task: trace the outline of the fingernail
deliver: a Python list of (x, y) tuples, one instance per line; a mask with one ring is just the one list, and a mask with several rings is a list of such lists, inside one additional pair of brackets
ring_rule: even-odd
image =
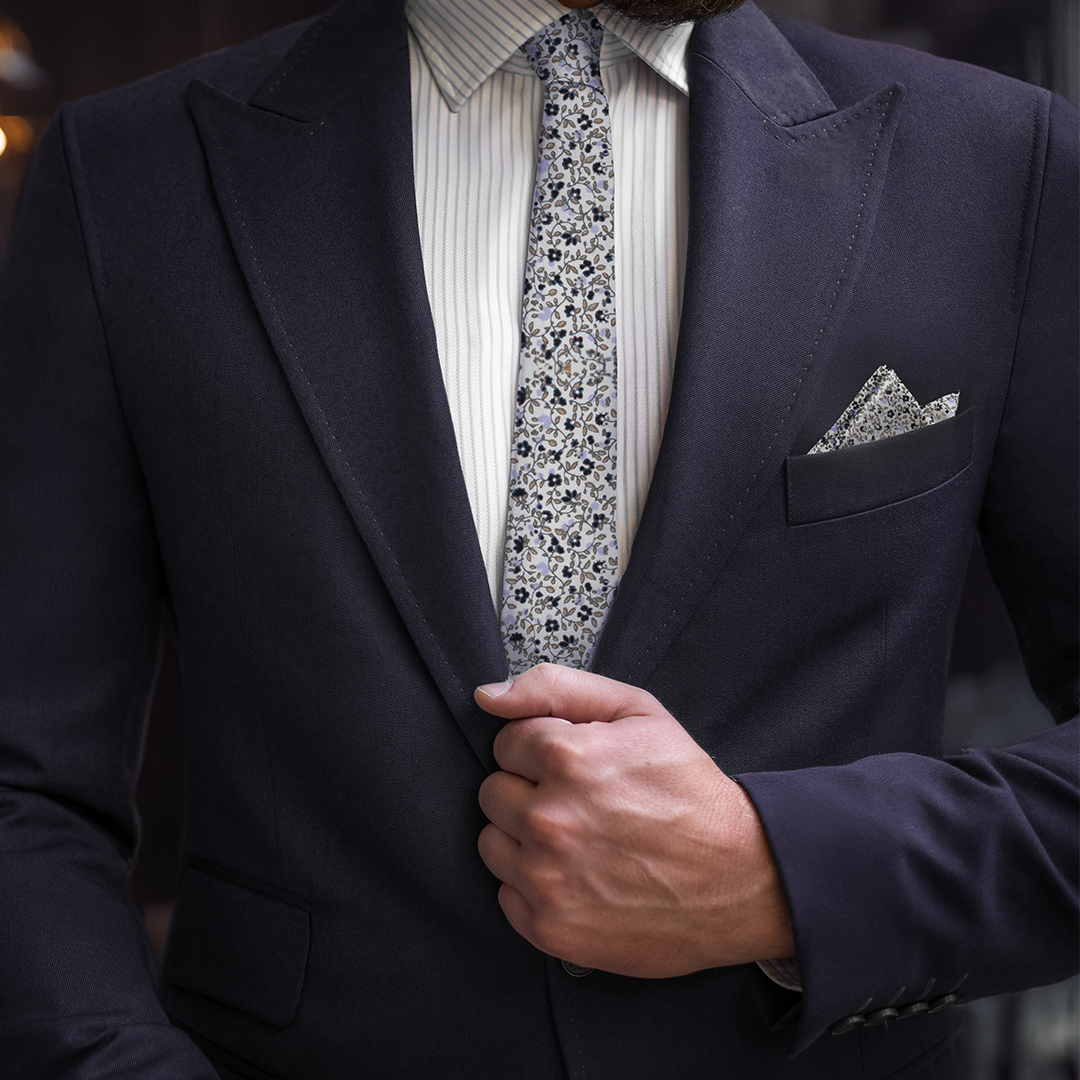
[(477, 688), (477, 692), (493, 698), (499, 697), (509, 691), (513, 683), (513, 678), (501, 682), (482, 685)]

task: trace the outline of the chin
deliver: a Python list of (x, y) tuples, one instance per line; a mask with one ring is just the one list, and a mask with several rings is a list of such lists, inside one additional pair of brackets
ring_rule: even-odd
[(605, 0), (609, 8), (651, 25), (669, 26), (686, 21), (703, 21), (712, 17), (732, 12), (743, 5), (746, 0)]

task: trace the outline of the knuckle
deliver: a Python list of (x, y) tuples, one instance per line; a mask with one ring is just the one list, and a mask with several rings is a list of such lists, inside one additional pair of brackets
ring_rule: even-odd
[(642, 714), (651, 715), (664, 712), (663, 705), (649, 692), (632, 684), (616, 683), (613, 688), (614, 708), (617, 713), (626, 714)]
[(545, 662), (540, 664), (534, 669), (543, 694), (546, 699), (545, 707), (546, 713), (554, 715), (558, 710), (557, 701), (561, 694), (572, 693), (573, 677), (577, 674), (571, 669), (549, 662)]
[(632, 707), (642, 712), (653, 713), (665, 712), (664, 708), (658, 699), (648, 691), (634, 687), (627, 687), (625, 693), (626, 700), (625, 704), (627, 708)]
[(548, 910), (554, 907), (560, 907), (568, 890), (567, 874), (555, 867), (547, 866), (533, 868), (528, 875), (528, 883), (532, 893), (542, 910)]
[(541, 662), (517, 678), (527, 681), (531, 684), (536, 684), (533, 689), (547, 691), (557, 682), (559, 675), (559, 670), (558, 666), (549, 662)]
[(531, 807), (525, 812), (524, 819), (525, 826), (533, 842), (542, 849), (561, 851), (569, 847), (577, 833), (577, 817), (566, 808), (550, 803), (541, 803)]
[(572, 779), (579, 778), (584, 761), (584, 752), (577, 738), (569, 739), (561, 728), (559, 731), (547, 734), (545, 738), (538, 741), (536, 751), (541, 767), (545, 773), (557, 775)]

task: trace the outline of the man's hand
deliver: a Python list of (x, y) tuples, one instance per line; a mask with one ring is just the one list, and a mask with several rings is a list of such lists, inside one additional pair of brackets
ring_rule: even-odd
[(510, 720), (497, 735), (493, 751), (502, 771), (490, 775), (480, 788), (480, 805), (490, 820), (478, 839), (481, 858), (502, 883), (499, 901), (513, 927), (540, 950), (583, 966), (639, 977), (669, 977), (701, 969), (795, 955), (790, 920), (777, 871), (754, 807), (742, 788), (726, 776), (657, 700), (642, 690), (592, 674), (545, 664), (523, 673), (511, 682), (478, 688), (475, 699), (485, 711)]

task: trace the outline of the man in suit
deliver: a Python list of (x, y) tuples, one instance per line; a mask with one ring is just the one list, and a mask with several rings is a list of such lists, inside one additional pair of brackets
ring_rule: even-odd
[[(677, 358), (647, 505), (588, 671), (538, 666), (511, 681), (449, 379), (418, 216), (417, 71), (428, 63), (400, 5), (351, 0), (325, 17), (64, 110), (42, 144), (15, 229), (0, 303), (3, 568), (0, 572), (0, 1062), (16, 1077), (410, 1077), (955, 1077), (958, 1000), (1051, 981), (1075, 970), (1076, 938), (1076, 334), (1076, 112), (1058, 98), (984, 72), (767, 18), (751, 5), (698, 25), (685, 45), (687, 237)], [(941, 717), (947, 654), (964, 568), (977, 529), (1015, 622), (1032, 681), (1062, 726), (1014, 748), (941, 757)], [(130, 797), (163, 617), (177, 620), (188, 714), (186, 867), (159, 987), (125, 883), (137, 832)], [(895, 370), (918, 403), (959, 395), (954, 416), (870, 444), (810, 453), (880, 368)], [(562, 9), (539, 1), (504, 5), (538, 30)]]

